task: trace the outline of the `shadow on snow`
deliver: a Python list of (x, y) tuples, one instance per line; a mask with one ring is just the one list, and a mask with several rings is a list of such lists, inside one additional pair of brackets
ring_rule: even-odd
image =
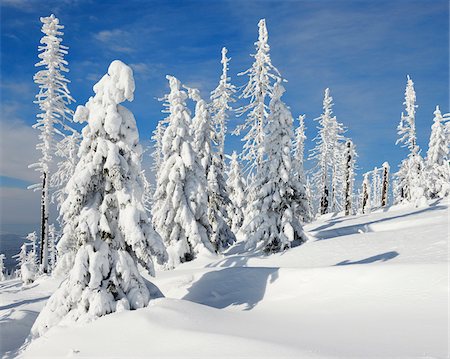
[(331, 221), (326, 224), (311, 230), (311, 232), (315, 232), (314, 235), (317, 241), (331, 239), (337, 237), (355, 234), (360, 233), (365, 233), (372, 232), (370, 225), (387, 222), (393, 220), (423, 213), (428, 211), (439, 210), (444, 210), (448, 207), (440, 205), (436, 205), (417, 211), (381, 219), (365, 223), (361, 223), (338, 228), (332, 229), (325, 229), (350, 218), (347, 218), (335, 221)]
[(335, 266), (349, 265), (360, 264), (367, 264), (372, 263), (377, 261), (381, 261), (384, 262), (392, 259), (398, 256), (400, 254), (399, 253), (395, 251), (391, 251), (389, 252), (384, 253), (374, 256), (370, 257), (357, 261), (353, 261), (345, 260), (336, 264)]
[(241, 305), (245, 305), (244, 310), (252, 310), (264, 297), (268, 282), (272, 283), (278, 279), (278, 268), (248, 267), (232, 267), (206, 273), (188, 289), (188, 294), (183, 297), (183, 299), (220, 309), (230, 306)]

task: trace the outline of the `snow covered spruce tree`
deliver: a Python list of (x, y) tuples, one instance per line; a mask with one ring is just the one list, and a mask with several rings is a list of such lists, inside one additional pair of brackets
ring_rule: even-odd
[(267, 103), (272, 96), (274, 83), (280, 80), (281, 76), (278, 70), (272, 65), (269, 52), (270, 48), (268, 44), (268, 34), (265, 19), (261, 19), (258, 24), (259, 30), (258, 42), (255, 42), (256, 50), (252, 67), (239, 75), (248, 75), (248, 82), (241, 93), (240, 98), (249, 99), (250, 103), (236, 110), (240, 116), (247, 113), (247, 117), (242, 125), (236, 127), (234, 134), (239, 135), (242, 131), (247, 131), (242, 140), (245, 141), (241, 158), (247, 162), (247, 168), (250, 172), (254, 170), (258, 171), (262, 163), (264, 155), (264, 129), (268, 120), (268, 107)]
[(227, 56), (227, 50), (224, 46), (222, 49), (222, 57), (221, 61), (222, 65), (222, 74), (218, 86), (211, 93), (211, 100), (210, 109), (212, 124), (214, 132), (213, 140), (215, 145), (215, 149), (214, 153), (216, 158), (216, 166), (221, 173), (225, 167), (224, 162), (224, 148), (225, 138), (227, 131), (227, 124), (229, 116), (229, 112), (233, 110), (229, 104), (235, 102), (234, 95), (235, 97), (236, 90), (235, 86), (231, 84), (230, 79), (228, 76), (228, 65), (230, 60)]
[(316, 146), (311, 152), (309, 159), (313, 160), (316, 164), (312, 171), (312, 177), (313, 185), (315, 189), (318, 212), (321, 214), (327, 213), (333, 209), (337, 209), (337, 198), (336, 194), (338, 186), (340, 183), (338, 179), (342, 164), (342, 159), (340, 155), (340, 149), (339, 145), (343, 138), (342, 136), (343, 130), (342, 124), (338, 123), (332, 112), (333, 98), (331, 97), (329, 87), (325, 91), (323, 103), (323, 112), (320, 117), (316, 119), (319, 123), (317, 136), (314, 139)]
[(108, 71), (94, 87), (95, 96), (90, 98), (85, 106), (78, 106), (74, 119), (78, 122), (88, 122), (82, 132), (83, 138), (80, 148), (80, 159), (75, 172), (68, 184), (68, 196), (62, 206), (65, 227), (57, 250), (63, 254), (58, 263), (71, 268), (67, 278), (50, 298), (32, 328), (32, 336), (39, 336), (62, 320), (77, 321), (89, 321), (114, 311), (136, 309), (146, 306), (150, 298), (150, 294), (137, 268), (137, 262), (153, 274), (153, 256), (161, 263), (166, 259), (167, 255), (160, 237), (152, 228), (142, 202), (143, 186), (141, 175), (141, 163), (142, 151), (133, 113), (119, 104), (127, 100), (132, 102), (135, 87), (132, 69), (120, 61), (116, 60), (110, 64)]
[(166, 244), (169, 255), (168, 267), (173, 267), (180, 263), (194, 259), (197, 254), (204, 249), (211, 252), (215, 251), (210, 239), (211, 229), (207, 214), (208, 201), (206, 189), (207, 184), (205, 176), (205, 170), (192, 147), (193, 141), (192, 135), (189, 130), (192, 125), (191, 117), (186, 105), (187, 93), (180, 88), (180, 81), (172, 76), (167, 76), (170, 87), (170, 92), (168, 99), (170, 106), (169, 122), (162, 140), (162, 147), (163, 161), (157, 177), (157, 183), (154, 197), (153, 220), (156, 229)]
[(54, 224), (49, 225), (49, 268), (51, 272), (53, 272), (56, 266), (57, 256), (57, 247), (58, 234), (56, 228)]
[(390, 167), (388, 162), (384, 162), (382, 166), (383, 171), (382, 178), (382, 186), (381, 201), (381, 205), (382, 207), (386, 207), (388, 203), (389, 183)]
[(64, 135), (62, 139), (56, 145), (56, 155), (61, 159), (57, 164), (57, 169), (51, 178), (50, 183), (51, 186), (54, 190), (52, 194), (52, 202), (56, 201), (59, 210), (66, 197), (65, 188), (69, 180), (73, 176), (78, 160), (78, 151), (81, 138), (80, 134), (76, 130), (72, 130), (71, 134), (67, 136)]
[(254, 181), (256, 191), (249, 206), (249, 212), (242, 228), (246, 242), (246, 249), (262, 249), (267, 253), (282, 251), (289, 248), (293, 245), (303, 243), (307, 238), (303, 231), (299, 218), (294, 215), (293, 198), (297, 190), (298, 182), (293, 174), (291, 156), (293, 133), (293, 118), (287, 106), (282, 102), (281, 97), (284, 92), (283, 87), (279, 81), (274, 88), (270, 105), (270, 115), (264, 139), (264, 158), (257, 176)]
[(442, 198), (446, 196), (450, 193), (450, 178), (449, 155), (449, 137), (446, 136), (445, 129), (443, 122), (444, 119), (438, 106), (436, 106), (436, 110), (434, 112), (434, 122), (431, 129), (431, 133), (426, 161), (426, 171), (427, 197), (432, 199), (435, 198)]
[(344, 181), (345, 189), (345, 215), (350, 215), (352, 212), (352, 207), (353, 191), (355, 174), (355, 170), (356, 154), (355, 147), (352, 141), (348, 139), (345, 145), (345, 154), (344, 158), (345, 162), (344, 172), (345, 182)]
[(245, 192), (246, 185), (242, 176), (241, 170), (236, 151), (233, 151), (230, 160), (229, 168), (227, 173), (228, 177), (226, 182), (229, 194), (230, 202), (228, 208), (229, 220), (229, 224), (234, 234), (237, 235), (244, 221), (244, 211), (247, 204)]
[(40, 90), (36, 102), (39, 106), (41, 113), (37, 114), (38, 121), (33, 127), (40, 130), (39, 138), (41, 142), (35, 147), (42, 153), (39, 162), (28, 166), (41, 173), (41, 183), (29, 187), (35, 190), (41, 190), (41, 237), (39, 261), (43, 271), (47, 273), (48, 265), (49, 187), (51, 179), (51, 166), (54, 149), (54, 137), (55, 131), (64, 129), (66, 126), (65, 122), (71, 120), (72, 111), (67, 107), (73, 100), (67, 86), (69, 80), (65, 78), (64, 72), (68, 72), (67, 63), (63, 56), (67, 54), (68, 47), (61, 45), (63, 32), (60, 31), (65, 27), (59, 24), (59, 19), (53, 15), (39, 19), (43, 22), (42, 31), (44, 35), (41, 39), (39, 49), (41, 53), (37, 56), (42, 60), (35, 65), (44, 68), (35, 74), (34, 79), (35, 83), (39, 85)]
[(207, 179), (208, 217), (211, 228), (211, 233), (210, 240), (214, 245), (217, 252), (227, 247), (235, 241), (235, 237), (228, 225), (227, 218), (227, 206), (229, 200), (225, 185), (225, 180), (222, 173), (219, 172), (220, 161), (213, 153), (212, 143), (213, 144), (214, 131), (212, 126), (210, 113), (206, 103), (200, 96), (198, 89), (189, 89), (189, 96), (196, 102), (195, 111), (195, 115), (192, 121), (194, 132), (194, 151), (197, 157), (200, 161), (204, 170), (204, 174)]
[(306, 115), (302, 115), (298, 117), (299, 125), (296, 129), (293, 145), (294, 150), (293, 153), (292, 166), (294, 175), (298, 185), (294, 201), (295, 203), (295, 216), (300, 217), (303, 222), (309, 222), (312, 218), (312, 213), (311, 202), (306, 189), (306, 178), (304, 170), (304, 143), (306, 139), (305, 129), (306, 129), (304, 121)]
[(230, 218), (231, 202), (229, 192), (225, 178), (225, 162), (224, 147), (229, 113), (232, 109), (230, 103), (235, 102), (234, 96), (236, 92), (235, 86), (231, 84), (228, 75), (228, 64), (230, 60), (227, 56), (227, 49), (222, 47), (222, 74), (218, 86), (211, 93), (211, 99), (210, 110), (212, 126), (212, 163), (208, 173), (209, 216), (213, 231), (212, 240), (216, 245), (217, 249), (225, 248), (230, 244), (235, 241), (235, 232), (231, 231), (232, 221)]
[(405, 92), (405, 97), (406, 115), (401, 114), (401, 120), (397, 129), (399, 137), (395, 144), (401, 143), (403, 147), (407, 147), (409, 151), (408, 157), (401, 162), (400, 169), (397, 173), (398, 181), (400, 188), (400, 195), (403, 201), (409, 202), (418, 205), (425, 201), (424, 192), (424, 187), (422, 179), (424, 163), (420, 153), (419, 146), (417, 145), (415, 123), (415, 116), (417, 105), (415, 104), (416, 100), (416, 96), (414, 88), (414, 84), (411, 78), (407, 75), (407, 84)]
[(370, 213), (371, 206), (370, 189), (370, 183), (369, 176), (370, 172), (368, 172), (364, 174), (362, 188), (361, 209), (361, 213), (365, 214)]
[(380, 170), (376, 166), (372, 172), (371, 171), (372, 176), (371, 191), (371, 204), (372, 208), (380, 207), (381, 205), (381, 190), (382, 183), (380, 175)]
[(6, 271), (4, 263), (4, 259), (6, 258), (4, 254), (0, 254), (0, 282), (6, 280)]

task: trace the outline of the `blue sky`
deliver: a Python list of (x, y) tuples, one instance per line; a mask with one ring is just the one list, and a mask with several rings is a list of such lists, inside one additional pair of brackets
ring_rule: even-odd
[[(2, 128), (0, 173), (1, 177), (2, 231), (23, 232), (38, 224), (39, 196), (25, 190), (27, 184), (37, 180), (37, 175), (25, 167), (37, 158), (35, 151), (36, 133), (30, 126), (34, 123), (37, 108), (33, 101), (37, 89), (32, 80), (37, 60), (37, 48), (41, 34), (39, 17), (54, 13), (65, 27), (64, 44), (69, 46), (70, 90), (78, 104), (84, 104), (92, 93), (92, 86), (104, 74), (111, 60), (120, 59), (134, 67), (136, 84), (135, 102), (126, 105), (135, 113), (142, 141), (147, 139), (161, 117), (160, 104), (156, 99), (167, 91), (165, 74), (172, 74), (189, 86), (199, 87), (205, 98), (216, 85), (221, 72), (220, 51), (223, 45), (227, 47), (231, 58), (230, 73), (233, 83), (241, 87), (246, 79), (235, 75), (251, 66), (259, 18), (267, 18), (272, 61), (288, 81), (284, 98), (295, 116), (305, 113), (309, 148), (316, 131), (314, 119), (320, 115), (324, 88), (330, 87), (335, 103), (334, 110), (337, 117), (348, 129), (347, 135), (353, 139), (358, 149), (360, 174), (388, 160), (394, 169), (407, 151), (395, 145), (396, 129), (401, 114), (407, 73), (414, 79), (417, 96), (417, 132), (419, 145), (426, 151), (435, 105), (440, 104), (443, 111), (449, 111), (449, 31), (448, 0), (418, 1), (311, 1), (93, 1), (75, 0), (45, 1), (1, 0), (1, 102), (0, 123)], [(239, 148), (240, 139), (230, 135), (227, 139), (226, 151)], [(232, 119), (231, 128), (241, 121)]]

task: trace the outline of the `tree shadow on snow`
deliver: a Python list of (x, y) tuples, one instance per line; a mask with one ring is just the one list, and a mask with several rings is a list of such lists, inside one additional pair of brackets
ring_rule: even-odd
[(5, 310), (12, 309), (16, 307), (28, 304), (36, 303), (37, 302), (48, 299), (50, 297), (48, 296), (45, 296), (37, 298), (24, 300), (11, 303), (7, 305), (1, 306), (0, 305), (0, 310)]
[(206, 273), (188, 289), (188, 294), (183, 297), (183, 299), (220, 309), (230, 306), (237, 305), (245, 305), (244, 310), (252, 310), (264, 297), (268, 282), (272, 283), (278, 279), (278, 272), (279, 268), (257, 267), (232, 267)]
[(337, 266), (348, 265), (361, 264), (367, 264), (372, 263), (377, 261), (381, 261), (384, 262), (392, 259), (398, 256), (400, 254), (399, 253), (395, 251), (391, 251), (389, 252), (384, 253), (374, 256), (370, 257), (357, 261), (353, 261), (345, 260), (334, 265)]
[[(361, 223), (338, 228), (326, 230), (321, 230), (322, 227), (324, 229), (330, 226), (325, 225), (310, 231), (313, 232), (317, 232), (313, 235), (315, 236), (317, 241), (330, 239), (332, 238), (349, 235), (360, 233), (365, 233), (372, 232), (370, 225), (386, 222), (393, 220), (423, 213), (429, 211), (440, 210), (444, 210), (448, 208), (446, 206), (438, 205), (434, 205), (415, 212), (408, 213), (395, 216), (367, 222), (368, 223)], [(338, 223), (337, 221), (331, 225)]]
[[(17, 357), (19, 351), (30, 333), (30, 329), (37, 317), (39, 313), (31, 310), (20, 310), (21, 315), (19, 319), (11, 319), (10, 315), (14, 312), (13, 308), (9, 313), (0, 320), (0, 330), (1, 334), (0, 343), (0, 357), (6, 359)], [(9, 325), (10, 322), (14, 322), (14, 325)], [(17, 323), (18, 320), (20, 324)]]

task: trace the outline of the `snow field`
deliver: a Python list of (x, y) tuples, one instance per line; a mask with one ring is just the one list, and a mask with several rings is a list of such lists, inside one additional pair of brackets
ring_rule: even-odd
[[(448, 356), (448, 236), (449, 204), (446, 200), (433, 203), (429, 208), (415, 209), (399, 206), (365, 215), (349, 217), (327, 216), (304, 227), (313, 238), (305, 244), (280, 254), (261, 256), (255, 253), (243, 254), (239, 243), (222, 256), (202, 255), (195, 261), (183, 264), (171, 271), (159, 271), (152, 281), (166, 297), (154, 300), (146, 308), (107, 315), (89, 324), (79, 324), (69, 327), (57, 326), (30, 344), (20, 356), (25, 358), (78, 356), (83, 357), (145, 357), (151, 354), (155, 357), (256, 357), (328, 358), (363, 357), (408, 358), (421, 357), (444, 358)], [(2, 308), (17, 304), (16, 311), (25, 311), (31, 305), (14, 293), (18, 288), (3, 288), (1, 294)], [(28, 300), (45, 297), (55, 288), (54, 280), (43, 280), (25, 292)], [(10, 329), (31, 326), (30, 322), (16, 317), (10, 324)], [(45, 304), (44, 299), (35, 301), (30, 310), (37, 310)], [(2, 318), (9, 317), (8, 309), (1, 309)]]

